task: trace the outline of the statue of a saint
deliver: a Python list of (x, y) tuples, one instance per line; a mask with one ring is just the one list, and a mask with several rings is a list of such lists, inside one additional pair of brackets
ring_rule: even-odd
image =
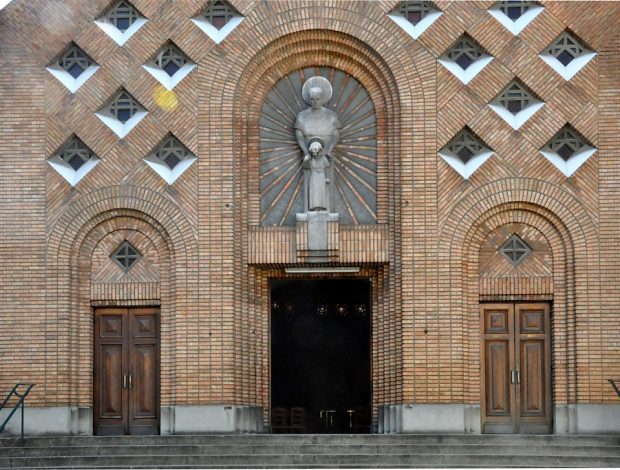
[(309, 146), (309, 155), (304, 158), (303, 167), (310, 170), (308, 189), (308, 211), (324, 211), (328, 210), (328, 186), (329, 180), (327, 174), (327, 170), (330, 166), (330, 161), (323, 153), (323, 144), (320, 138), (311, 138)]
[[(332, 152), (339, 141), (341, 125), (335, 112), (324, 107), (330, 101), (332, 94), (332, 86), (326, 78), (316, 75), (305, 82), (302, 89), (302, 97), (310, 107), (297, 115), (295, 125), (297, 142), (303, 153), (304, 165), (306, 169), (305, 181), (306, 193), (304, 206), (305, 210), (331, 210), (328, 185), (330, 180)], [(311, 155), (310, 146), (313, 142), (317, 143), (316, 149), (320, 148), (320, 157)], [(323, 184), (313, 184), (313, 179), (319, 181), (321, 177), (315, 177), (315, 172), (319, 172), (319, 166), (323, 176)], [(321, 185), (324, 187), (323, 191), (324, 195), (320, 196), (314, 193)], [(323, 201), (318, 205), (310, 202), (313, 197), (315, 202)]]

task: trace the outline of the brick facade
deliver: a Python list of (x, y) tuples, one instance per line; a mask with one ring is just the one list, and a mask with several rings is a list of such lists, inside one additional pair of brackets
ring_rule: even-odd
[[(612, 404), (618, 399), (606, 379), (620, 377), (620, 307), (618, 238), (620, 193), (620, 58), (620, 4), (613, 2), (542, 2), (546, 9), (517, 37), (486, 12), (495, 2), (436, 1), (443, 15), (415, 41), (387, 16), (396, 1), (230, 1), (246, 19), (218, 46), (189, 20), (207, 6), (207, 0), (133, 0), (133, 4), (149, 21), (121, 48), (93, 23), (110, 4), (109, 0), (15, 0), (0, 13), (0, 259), (4, 260), (0, 277), (0, 391), (18, 382), (35, 382), (31, 405), (92, 407), (93, 306), (161, 305), (161, 405), (259, 405), (269, 419), (269, 279), (308, 277), (285, 273), (284, 266), (305, 266), (303, 239), (294, 227), (260, 227), (259, 160), (259, 114), (266, 95), (280, 78), (302, 67), (332, 67), (355, 77), (372, 96), (377, 122), (377, 225), (335, 227), (330, 234), (333, 265), (361, 266), (360, 276), (373, 279), (372, 407), (403, 404), (480, 404), (480, 302), (545, 301), (553, 303), (553, 404)], [(568, 122), (599, 150), (570, 177), (566, 177), (538, 152)], [(170, 39), (198, 66), (172, 92), (173, 105), (161, 106), (162, 87), (142, 66)], [(466, 125), (495, 152), (468, 180), (464, 179), (436, 153)], [(516, 76), (546, 104), (516, 132), (487, 106)], [(566, 28), (598, 55), (568, 82), (537, 56)], [(436, 60), (466, 31), (495, 59), (465, 86)], [(74, 133), (102, 159), (99, 164), (73, 188), (45, 162)], [(199, 159), (170, 186), (142, 160), (171, 131)], [(72, 40), (101, 67), (74, 95), (45, 69)], [(94, 115), (122, 86), (150, 113), (122, 140)], [(496, 250), (514, 232), (533, 248), (533, 256), (518, 267), (511, 266)], [(126, 238), (143, 254), (140, 269), (123, 274), (108, 256)]]

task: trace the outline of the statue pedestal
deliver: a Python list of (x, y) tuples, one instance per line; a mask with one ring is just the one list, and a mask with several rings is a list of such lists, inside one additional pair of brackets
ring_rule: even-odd
[(296, 213), (297, 227), (297, 246), (298, 254), (309, 262), (325, 262), (332, 261), (335, 255), (337, 258), (338, 242), (337, 238), (338, 230), (338, 214), (325, 211), (308, 211), (307, 213)]

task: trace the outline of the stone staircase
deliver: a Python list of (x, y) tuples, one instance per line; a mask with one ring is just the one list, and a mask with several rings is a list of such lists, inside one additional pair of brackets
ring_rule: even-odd
[(65, 437), (29, 438), (23, 448), (15, 438), (0, 439), (0, 467), (7, 468), (246, 468), (333, 468), (490, 467), (620, 467), (620, 436), (548, 436), (498, 435), (195, 435), (103, 437)]

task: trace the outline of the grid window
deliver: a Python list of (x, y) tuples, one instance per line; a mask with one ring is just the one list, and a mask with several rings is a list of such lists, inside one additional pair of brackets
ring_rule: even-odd
[(411, 23), (415, 26), (425, 17), (431, 12), (435, 10), (431, 2), (425, 1), (401, 1), (398, 7), (397, 11)]
[(450, 152), (455, 155), (465, 164), (474, 156), (483, 150), (484, 146), (480, 140), (468, 129), (466, 128), (459, 133), (448, 145), (447, 147)]
[(188, 63), (188, 59), (180, 50), (180, 49), (173, 44), (168, 44), (157, 54), (154, 60), (156, 65), (167, 73), (171, 77), (185, 65)]
[(223, 27), (233, 18), (240, 15), (226, 2), (222, 0), (216, 0), (210, 4), (203, 14), (203, 17), (217, 29), (219, 30)]
[(162, 143), (155, 152), (155, 157), (167, 166), (172, 171), (179, 163), (187, 158), (193, 157), (193, 154), (176, 138), (172, 135), (169, 135)]
[(58, 60), (58, 65), (67, 72), (75, 79), (76, 79), (91, 66), (96, 63), (76, 45), (74, 44), (67, 49)]
[(116, 119), (124, 124), (141, 109), (137, 102), (126, 92), (122, 91), (109, 106), (109, 111)]
[(110, 10), (105, 16), (106, 20), (113, 25), (120, 31), (125, 32), (129, 27), (135, 23), (139, 16), (138, 12), (130, 3), (123, 0)]
[(119, 264), (123, 268), (126, 273), (135, 265), (135, 263), (139, 260), (141, 256), (137, 249), (132, 246), (126, 239), (121, 244), (110, 257)]
[(517, 114), (534, 102), (538, 102), (534, 98), (525, 88), (525, 87), (517, 82), (514, 82), (506, 88), (499, 98), (499, 103), (514, 115)]
[(82, 166), (94, 156), (93, 152), (78, 138), (74, 136), (68, 142), (59, 153), (60, 158), (71, 166), (74, 171), (78, 171)]
[(515, 266), (525, 259), (533, 250), (519, 237), (514, 233), (504, 244), (500, 249), (501, 254), (503, 255)]
[(514, 21), (518, 19), (529, 10), (533, 6), (537, 3), (532, 1), (508, 0), (499, 2), (499, 9), (509, 18)]
[(457, 42), (447, 53), (447, 57), (459, 65), (464, 71), (473, 63), (484, 55), (484, 51), (482, 49), (471, 37), (464, 36), (457, 41)]
[(547, 145), (551, 150), (557, 154), (563, 159), (567, 161), (576, 153), (581, 150), (584, 146), (588, 145), (587, 141), (576, 131), (570, 126), (566, 125), (551, 139)]
[(545, 52), (556, 58), (562, 65), (567, 66), (576, 58), (586, 53), (585, 47), (573, 36), (567, 32), (565, 30)]

